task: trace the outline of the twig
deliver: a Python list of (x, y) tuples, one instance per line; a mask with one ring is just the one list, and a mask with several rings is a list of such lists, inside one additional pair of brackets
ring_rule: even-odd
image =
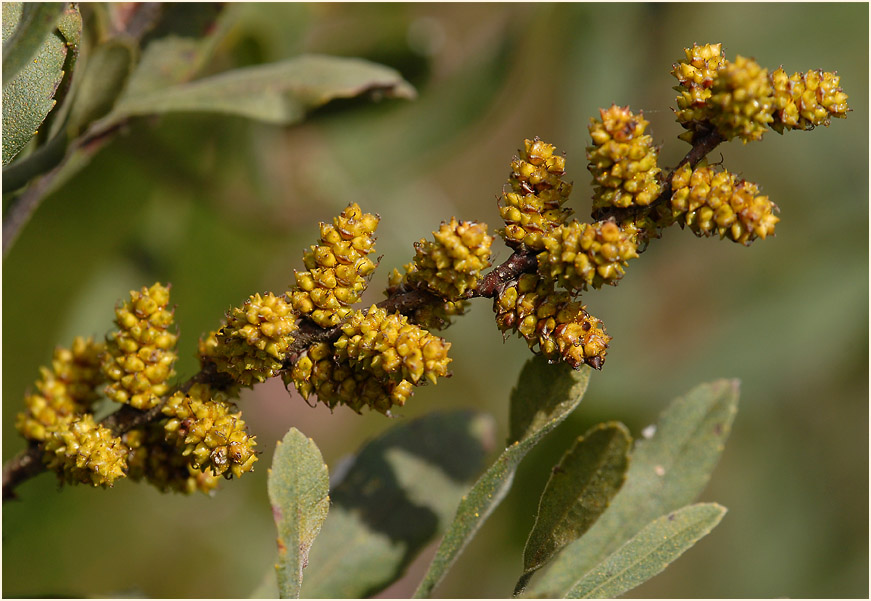
[[(536, 252), (521, 245), (507, 260), (484, 276), (477, 287), (466, 294), (465, 298), (492, 298), (517, 281), (522, 274), (536, 271), (537, 265)], [(45, 470), (41, 460), (41, 446), (33, 444), (4, 465), (2, 491), (3, 502), (15, 497), (14, 489), (23, 482)], [(288, 349), (284, 369), (292, 368), (301, 353), (314, 343), (333, 341), (341, 335), (341, 327), (322, 328), (307, 319), (302, 319), (293, 341)], [(161, 410), (171, 393), (152, 408), (144, 412), (125, 405), (102, 420), (101, 424), (111, 429), (116, 436), (159, 419), (162, 415)], [(390, 311), (409, 314), (426, 305), (444, 302), (438, 297), (423, 289), (399, 287), (376, 306)], [(201, 370), (172, 391), (187, 390), (195, 383), (209, 383), (219, 389), (232, 383), (228, 376), (218, 371), (211, 362), (205, 362)], [(697, 136), (692, 148), (672, 172), (688, 162), (693, 167), (724, 140), (714, 132), (703, 136)], [(659, 197), (645, 210), (651, 210), (655, 205), (666, 202), (670, 196), (670, 174)], [(4, 223), (4, 249), (6, 244)]]

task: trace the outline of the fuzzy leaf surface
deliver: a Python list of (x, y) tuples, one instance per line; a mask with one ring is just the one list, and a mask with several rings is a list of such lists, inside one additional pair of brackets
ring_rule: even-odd
[[(54, 31), (54, 20), (51, 27), (41, 39), (40, 44), (14, 77), (7, 77), (7, 70), (12, 71), (11, 67), (4, 62), (3, 67), (4, 78), (2, 112), (2, 164), (7, 166), (33, 137), (55, 104), (54, 96), (63, 77), (67, 48), (63, 38)], [(13, 44), (18, 37), (18, 30), (7, 29), (6, 22), (7, 14), (14, 20), (13, 8), (3, 4), (4, 25), (3, 29), (4, 55), (9, 44)], [(41, 5), (27, 5), (21, 17), (22, 21), (29, 12), (43, 9), (37, 8), (28, 11), (28, 7)], [(51, 13), (55, 22), (64, 4), (58, 4), (60, 11)], [(11, 35), (12, 39), (7, 40), (6, 35)]]
[(82, 129), (89, 123), (105, 115), (111, 110), (128, 79), (135, 63), (137, 48), (127, 38), (117, 37), (95, 47), (85, 66), (71, 111), (70, 118), (71, 126), (78, 130)]
[(445, 530), (460, 499), (483, 468), (485, 457), (494, 445), (494, 420), (489, 416), (479, 412), (465, 410), (430, 414), (417, 419), (399, 423), (366, 445), (353, 460), (344, 477), (334, 486), (331, 494), (333, 506), (310, 558), (302, 593), (306, 598), (363, 598), (377, 593), (396, 580), (419, 552)]
[(567, 598), (616, 598), (655, 576), (707, 534), (718, 524), (726, 512), (726, 508), (714, 503), (704, 503), (685, 507), (654, 520), (600, 564), (581, 578), (569, 591)]
[(511, 395), (510, 431), (512, 440), (493, 465), (481, 476), (461, 502), (428, 570), (415, 594), (416, 598), (428, 597), (480, 527), (508, 492), (518, 465), (531, 448), (570, 414), (582, 400), (589, 381), (589, 367), (574, 371), (564, 363), (550, 366), (542, 356), (535, 356), (526, 363), (520, 374), (518, 382)]
[[(193, 31), (174, 31), (170, 34), (152, 39), (142, 48), (140, 59), (121, 97), (122, 101), (131, 100), (172, 86), (190, 81), (205, 68), (216, 47), (233, 27), (233, 20), (228, 15), (226, 9), (215, 12), (214, 6), (189, 4), (184, 6), (175, 5), (167, 8), (181, 10), (185, 12), (178, 20), (191, 25)], [(198, 22), (200, 27), (192, 26)]]
[(524, 580), (552, 559), (558, 551), (584, 534), (607, 508), (625, 481), (632, 441), (629, 431), (623, 424), (613, 422), (596, 425), (576, 441), (553, 470), (541, 498), (535, 523), (531, 531), (524, 550)]
[(329, 478), (327, 468), (315, 443), (296, 429), (292, 428), (277, 445), (268, 477), (268, 492), (278, 532), (279, 553), (276, 568), (281, 598), (299, 598), (303, 569), (307, 564), (310, 549), (329, 511)]
[(192, 82), (174, 86), (136, 96), (128, 95), (117, 106), (111, 117), (116, 120), (136, 116), (174, 112), (206, 112), (236, 115), (275, 124), (288, 125), (302, 120), (307, 112), (337, 98), (349, 98), (368, 93), (378, 93), (388, 97), (413, 98), (416, 91), (394, 69), (361, 59), (311, 55), (304, 55), (278, 62), (236, 69)]
[(48, 2), (40, 3), (2, 3), (3, 28), (2, 82), (4, 87), (35, 57), (43, 46), (47, 37), (54, 31), (58, 19), (65, 11), (65, 3)]
[(666, 514), (692, 502), (702, 491), (721, 455), (737, 410), (739, 384), (737, 380), (718, 380), (695, 388), (685, 395), (673, 401), (660, 417), (652, 437), (637, 443), (624, 486), (614, 499), (609, 508), (582, 538), (566, 546), (528, 591), (528, 597), (564, 597), (580, 575), (585, 574), (638, 532), (643, 526), (658, 516)]

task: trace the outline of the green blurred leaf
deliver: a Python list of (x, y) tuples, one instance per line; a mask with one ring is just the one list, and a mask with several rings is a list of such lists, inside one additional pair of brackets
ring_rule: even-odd
[[(67, 51), (66, 45), (60, 36), (49, 31), (36, 51), (36, 55), (30, 54), (28, 60), (13, 79), (6, 77), (8, 67), (4, 60), (3, 71), (4, 75), (2, 119), (2, 164), (7, 165), (32, 138), (55, 104), (54, 96), (63, 76), (63, 69)], [(4, 38), (4, 56), (7, 42)], [(6, 14), (6, 5), (4, 4), (4, 21)], [(4, 36), (7, 31), (4, 25)]]
[(65, 3), (2, 3), (3, 30), (2, 81), (4, 89), (18, 74), (42, 49), (48, 36), (54, 31), (58, 19), (65, 10)]
[(642, 584), (662, 571), (714, 528), (726, 513), (726, 508), (714, 503), (704, 503), (688, 506), (654, 520), (604, 561), (576, 582), (565, 597), (570, 598), (615, 598)]
[(81, 41), (82, 29), (83, 26), (81, 13), (76, 3), (68, 4), (63, 13), (57, 21), (56, 26), (58, 30), (64, 38), (68, 46), (73, 47), (79, 45)]
[(126, 96), (109, 117), (117, 120), (134, 116), (186, 111), (222, 113), (236, 115), (271, 123), (287, 125), (301, 121), (307, 112), (336, 98), (348, 98), (367, 93), (377, 93), (387, 97), (414, 98), (416, 93), (413, 88), (393, 69), (361, 59), (311, 55), (306, 55), (279, 62), (236, 69), (190, 83), (175, 86), (134, 97)]
[[(72, 103), (65, 101), (71, 89), (79, 57), (83, 26), (83, 20), (77, 3), (70, 3), (57, 23), (58, 32), (63, 38), (67, 46), (67, 55), (64, 67), (64, 76), (55, 95), (55, 99), (60, 107), (50, 115), (50, 125), (46, 139), (51, 141), (57, 138), (67, 119)], [(78, 80), (77, 74), (74, 80)]]
[(553, 471), (541, 497), (537, 517), (524, 549), (524, 574), (514, 592), (521, 592), (530, 576), (549, 561), (561, 549), (584, 534), (607, 508), (625, 481), (632, 441), (629, 431), (622, 423), (611, 422), (597, 425), (579, 438), (565, 454)]
[(88, 59), (74, 97), (69, 120), (70, 127), (77, 132), (85, 128), (88, 124), (105, 115), (110, 111), (121, 94), (135, 64), (138, 50), (134, 41), (119, 35), (94, 48)]
[(511, 396), (511, 431), (514, 442), (510, 444), (463, 498), (427, 572), (415, 593), (415, 598), (428, 597), (473, 536), (509, 490), (517, 467), (529, 450), (571, 413), (582, 399), (589, 380), (589, 369), (585, 367), (579, 371), (574, 371), (564, 363), (550, 366), (542, 356), (536, 356), (526, 362)]
[(419, 551), (442, 532), (453, 515), (457, 502), (483, 467), (484, 458), (492, 446), (494, 425), (492, 417), (471, 410), (432, 414), (395, 426), (363, 448), (340, 483), (332, 489), (333, 506), (312, 554), (303, 589), (303, 596), (311, 598), (361, 598), (377, 593), (398, 578)]
[(268, 477), (268, 492), (275, 521), (278, 529), (279, 561), (276, 567), (281, 598), (298, 598), (302, 579), (303, 568), (307, 565), (309, 551), (329, 511), (329, 479), (327, 469), (319, 450), (313, 441), (294, 428), (291, 429), (277, 445)]
[(529, 590), (529, 596), (563, 597), (580, 574), (584, 574), (631, 537), (645, 524), (656, 517), (675, 510), (693, 501), (705, 486), (722, 452), (737, 410), (739, 387), (738, 380), (720, 380), (712, 383), (701, 385), (674, 401), (661, 416), (653, 436), (648, 440), (640, 440), (636, 446), (625, 484), (608, 509), (583, 538), (568, 545)]
[(122, 95), (121, 99), (136, 98), (178, 84), (190, 81), (205, 67), (218, 45), (235, 24), (233, 16), (227, 14), (227, 8), (220, 4), (200, 4), (180, 3), (165, 5), (161, 25), (149, 35), (149, 39), (143, 45), (140, 60)]
[(141, 60), (131, 78), (122, 98), (127, 99), (135, 99), (165, 88), (188, 81), (202, 68), (204, 57), (203, 40), (170, 36), (152, 41), (143, 51)]

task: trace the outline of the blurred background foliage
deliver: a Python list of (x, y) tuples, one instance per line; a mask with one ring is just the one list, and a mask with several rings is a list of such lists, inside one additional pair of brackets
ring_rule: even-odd
[[(762, 144), (725, 143), (710, 157), (758, 184), (782, 209), (776, 237), (746, 248), (672, 229), (632, 266), (620, 286), (587, 293), (588, 310), (603, 319), (613, 340), (603, 372), (594, 374), (582, 407), (525, 459), (512, 490), (435, 593), (443, 597), (506, 597), (520, 572), (522, 551), (548, 471), (574, 437), (601, 420), (623, 420), (637, 436), (673, 398), (701, 382), (728, 376), (742, 380), (741, 405), (725, 455), (701, 501), (714, 500), (730, 508), (720, 527), (670, 569), (631, 593), (639, 597), (865, 597), (868, 593), (868, 6), (864, 4), (226, 4), (220, 17), (225, 28), (207, 72), (313, 53), (362, 57), (397, 68), (419, 91), (418, 100), (338, 100), (316, 111), (305, 124), (285, 128), (215, 115), (186, 114), (135, 120), (82, 171), (45, 199), (3, 263), (3, 460), (26, 446), (13, 427), (23, 396), (57, 344), (68, 345), (77, 334), (101, 336), (110, 328), (115, 302), (146, 283), (170, 282), (180, 331), (178, 377), (194, 373), (197, 338), (217, 326), (225, 311), (256, 291), (284, 291), (318, 227), (352, 201), (381, 216), (377, 253), (384, 256), (365, 301), (378, 302), (389, 271), (411, 259), (413, 243), (452, 216), (500, 225), (495, 200), (508, 174), (508, 162), (525, 137), (539, 136), (566, 152), (568, 173), (576, 185), (571, 203), (582, 220), (589, 210), (585, 149), (588, 119), (613, 102), (644, 110), (665, 167), (676, 164), (688, 147), (677, 139), (671, 66), (692, 43), (723, 42), (727, 58), (750, 55), (769, 68), (837, 70), (853, 111), (846, 120), (812, 132), (768, 133)], [(55, 478), (44, 474), (19, 488), (22, 500), (3, 507), (3, 595), (246, 597), (270, 574), (275, 557), (275, 534), (264, 482), (274, 443), (293, 425), (315, 439), (330, 467), (391, 423), (381, 415), (310, 407), (275, 380), (243, 395), (241, 406), (265, 456), (254, 474), (223, 485), (215, 498), (162, 495), (146, 485), (122, 481), (111, 492), (72, 486), (59, 491)], [(473, 407), (492, 411), (507, 436), (507, 397), (528, 352), (520, 339), (503, 343), (488, 303), (480, 300), (444, 334), (453, 344), (453, 378), (418, 391), (396, 420), (444, 408)], [(409, 596), (433, 552), (431, 547), (384, 596)], [(495, 263), (511, 254), (500, 243)]]

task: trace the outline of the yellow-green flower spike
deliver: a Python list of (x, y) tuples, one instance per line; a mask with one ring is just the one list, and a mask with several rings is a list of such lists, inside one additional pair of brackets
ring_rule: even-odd
[(129, 450), (127, 459), (128, 465), (128, 477), (135, 481), (145, 480), (163, 492), (177, 492), (185, 494), (192, 494), (198, 491), (210, 495), (218, 485), (221, 478), (208, 472), (201, 472), (191, 465), (188, 457), (183, 456), (175, 445), (166, 441), (162, 423), (157, 422), (140, 429), (134, 429), (124, 434), (122, 438)]
[(413, 383), (403, 379), (398, 381), (392, 380), (383, 375), (376, 375), (362, 368), (360, 364), (354, 365), (348, 360), (336, 360), (328, 343), (318, 343), (309, 348), (299, 359), (291, 372), (283, 375), (286, 385), (293, 384), (306, 401), (313, 395), (332, 410), (339, 405), (346, 405), (359, 414), (364, 406), (388, 415), (392, 406), (403, 406), (412, 393)]
[(593, 176), (594, 189), (593, 204), (594, 210), (607, 207), (626, 208), (633, 206), (647, 206), (657, 198), (661, 190), (659, 181), (658, 150), (653, 144), (651, 136), (643, 134), (649, 123), (641, 114), (637, 115), (627, 108), (613, 105), (607, 109), (600, 109), (600, 119), (591, 119), (589, 129), (593, 144), (587, 148), (588, 169)]
[(831, 117), (845, 118), (848, 110), (847, 96), (839, 86), (840, 78), (836, 73), (813, 70), (803, 73), (794, 73), (790, 78), (783, 69), (779, 68), (770, 75), (774, 94), (774, 121), (769, 125), (781, 134), (786, 129), (808, 130), (820, 125), (829, 126)]
[(298, 328), (296, 321), (298, 317), (287, 300), (270, 292), (264, 295), (254, 294), (240, 307), (232, 308), (227, 315), (227, 324), (217, 332), (213, 342), (209, 336), (200, 346), (200, 356), (210, 358), (219, 370), (230, 375), (239, 385), (250, 387), (278, 374), (285, 358), (287, 349), (294, 339), (292, 335)]
[(51, 431), (45, 441), (43, 460), (48, 468), (58, 473), (61, 478), (69, 483), (83, 483), (95, 486), (111, 487), (116, 479), (124, 477), (127, 467), (126, 459), (129, 449), (109, 429), (95, 422), (91, 414), (84, 414)]
[(116, 324), (119, 329), (108, 336), (107, 351), (103, 355), (102, 370), (108, 381), (105, 392), (110, 399), (144, 410), (154, 407), (169, 390), (168, 380), (175, 375), (173, 365), (177, 357), (176, 349), (177, 335), (167, 330), (173, 321), (173, 313), (167, 309), (169, 298), (169, 289), (156, 282), (151, 288), (143, 287), (140, 292), (130, 291), (131, 299), (116, 309)]
[(572, 300), (569, 292), (555, 292), (553, 280), (534, 274), (523, 274), (517, 284), (506, 288), (494, 300), (497, 326), (504, 332), (514, 331), (524, 338), (531, 349), (536, 349), (551, 361), (563, 360), (577, 370), (584, 364), (601, 370), (611, 337), (606, 334), (600, 320), (589, 315), (581, 303)]
[(516, 248), (522, 243), (535, 250), (543, 249), (543, 239), (553, 228), (563, 224), (573, 211), (564, 207), (573, 186), (562, 178), (565, 172), (565, 157), (555, 154), (555, 147), (537, 138), (524, 140), (524, 150), (511, 163), (512, 172), (509, 180), (510, 190), (504, 190), (498, 202), (500, 214), (506, 225), (504, 229), (497, 230), (507, 245)]
[(722, 49), (722, 45), (718, 43), (701, 45), (694, 44), (692, 48), (684, 48), (686, 59), (673, 65), (672, 75), (677, 78), (679, 85), (674, 88), (680, 93), (676, 99), (677, 107), (676, 115), (678, 122), (691, 129), (694, 123), (706, 120), (710, 117), (707, 102), (711, 95), (711, 87), (718, 73), (726, 64)]
[(72, 420), (75, 414), (84, 413), (99, 396), (96, 389), (104, 380), (100, 365), (100, 357), (106, 346), (89, 338), (76, 337), (70, 349), (59, 347), (54, 350), (51, 369), (44, 367), (40, 367), (40, 378), (35, 382), (38, 394), (28, 394), (25, 400), (27, 411), (19, 413), (16, 420), (16, 427), (22, 436), (30, 440), (43, 441), (51, 428)]
[(342, 334), (334, 344), (335, 357), (339, 362), (347, 360), (379, 378), (383, 376), (394, 381), (407, 380), (416, 385), (423, 379), (436, 383), (438, 377), (445, 377), (450, 359), (447, 354), (451, 344), (408, 321), (406, 317), (398, 313), (388, 314), (386, 310), (373, 305), (367, 312), (357, 311), (341, 326)]
[(736, 175), (727, 171), (717, 171), (705, 165), (692, 170), (685, 164), (672, 176), (672, 190), (671, 207), (675, 218), (682, 227), (687, 226), (698, 236), (710, 236), (716, 233), (722, 238), (726, 237), (747, 246), (756, 238), (762, 239), (774, 234), (774, 228), (779, 219), (775, 214), (777, 207), (767, 196), (760, 195), (756, 184), (739, 179)]
[(255, 437), (248, 434), (240, 412), (233, 412), (234, 406), (218, 397), (212, 398), (212, 390), (206, 384), (194, 384), (186, 393), (179, 391), (172, 396), (162, 408), (162, 413), (169, 418), (164, 425), (167, 441), (177, 445), (195, 468), (228, 478), (241, 475), (252, 470), (257, 458), (254, 448), (256, 444)]
[(769, 125), (773, 121), (774, 101), (773, 90), (767, 69), (762, 69), (756, 61), (739, 55), (734, 62), (727, 62), (714, 80), (708, 105), (711, 110), (710, 122), (714, 125), (721, 136), (727, 140), (738, 137), (745, 143), (752, 141), (761, 140)]
[(363, 212), (356, 203), (352, 203), (330, 224), (320, 223), (320, 245), (311, 246), (304, 254), (304, 263), (307, 271), (295, 272), (296, 286), (287, 293), (295, 311), (301, 315), (307, 316), (318, 325), (325, 327), (335, 326), (352, 312), (351, 305), (358, 302), (368, 283), (368, 278), (375, 269), (375, 264), (366, 256), (374, 250), (375, 232), (380, 218), (376, 215)]
[(570, 291), (582, 291), (589, 287), (598, 288), (605, 284), (615, 285), (624, 273), (624, 268), (629, 260), (638, 257), (637, 245), (632, 234), (624, 231), (613, 221), (602, 221), (591, 224), (574, 221), (557, 229), (548, 237), (546, 251), (538, 254), (539, 273), (546, 278), (556, 279), (561, 286)]
[(490, 266), (490, 248), (493, 238), (487, 234), (487, 226), (476, 222), (458, 221), (453, 217), (449, 223), (442, 222), (439, 231), (433, 233), (434, 241), (421, 240), (415, 243), (416, 252), (413, 263), (406, 266), (408, 281), (415, 285), (424, 287), (448, 301), (459, 301), (466, 291), (474, 289), (478, 284), (484, 270)]

